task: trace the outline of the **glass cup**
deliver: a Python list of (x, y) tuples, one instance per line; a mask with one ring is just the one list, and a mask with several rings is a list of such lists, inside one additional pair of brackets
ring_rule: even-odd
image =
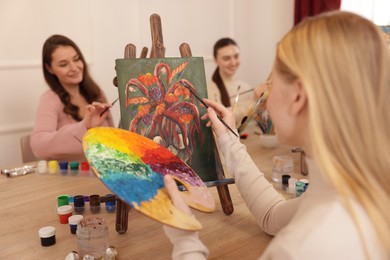
[(90, 255), (94, 257), (94, 259), (99, 259), (103, 258), (109, 245), (108, 232), (108, 228), (105, 219), (100, 217), (94, 218), (88, 218), (81, 220), (77, 228), (76, 235), (77, 233), (77, 240), (78, 252), (80, 257), (84, 257), (86, 255)]

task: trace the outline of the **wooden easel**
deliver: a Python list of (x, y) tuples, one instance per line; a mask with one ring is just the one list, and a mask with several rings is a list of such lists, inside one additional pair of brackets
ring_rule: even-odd
[[(235, 183), (234, 178), (226, 179), (217, 147), (214, 139), (214, 148), (216, 159), (217, 180), (204, 183), (209, 187), (216, 186), (223, 211), (227, 216), (233, 213), (234, 209), (229, 190), (227, 185)], [(165, 48), (163, 42), (162, 26), (160, 16), (157, 14), (152, 14), (150, 17), (152, 44), (150, 58), (165, 58)], [(128, 226), (128, 215), (130, 208), (125, 202), (118, 200), (117, 206), (116, 223), (116, 231), (121, 234), (126, 233)], [(124, 51), (124, 58), (136, 58), (136, 46), (133, 44), (127, 44)], [(181, 57), (192, 57), (190, 46), (186, 43), (182, 43), (179, 47)], [(143, 47), (140, 58), (146, 58), (148, 50), (146, 47)], [(113, 85), (118, 86), (117, 81), (115, 76)]]

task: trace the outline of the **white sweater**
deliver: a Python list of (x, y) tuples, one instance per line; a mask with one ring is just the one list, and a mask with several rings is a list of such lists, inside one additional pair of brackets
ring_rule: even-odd
[[(259, 259), (355, 259), (367, 259), (363, 243), (367, 246), (369, 259), (388, 259), (384, 248), (380, 243), (373, 225), (363, 209), (358, 203), (352, 202), (353, 207), (360, 222), (364, 236), (364, 241), (362, 240), (354, 221), (341, 198), (335, 190), (325, 179), (313, 160), (307, 160), (310, 176), (310, 185), (306, 192), (300, 197), (286, 201), (272, 186), (258, 169), (246, 151), (246, 147), (230, 132), (219, 138), (220, 147), (225, 157), (228, 171), (234, 174), (237, 187), (251, 212), (262, 230), (275, 236)], [(198, 238), (197, 233), (182, 231), (171, 228), (163, 227), (174, 246), (173, 253), (173, 259), (207, 259), (208, 251)]]

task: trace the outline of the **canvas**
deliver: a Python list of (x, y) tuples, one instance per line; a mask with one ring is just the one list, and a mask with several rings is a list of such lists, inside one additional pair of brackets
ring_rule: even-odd
[(167, 148), (187, 164), (205, 181), (212, 181), (217, 179), (216, 160), (214, 152), (214, 142), (212, 132), (200, 118), (206, 111), (205, 108), (201, 107), (199, 102), (184, 85), (185, 82), (197, 95), (203, 98), (207, 98), (207, 89), (204, 70), (203, 58), (197, 57), (189, 58), (178, 58), (116, 59), (116, 67), (120, 104), (122, 128), (142, 135)]

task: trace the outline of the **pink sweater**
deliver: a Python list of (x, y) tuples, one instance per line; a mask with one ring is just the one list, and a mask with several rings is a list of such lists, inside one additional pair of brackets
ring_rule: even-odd
[[(64, 106), (56, 93), (51, 90), (48, 90), (41, 96), (36, 116), (35, 124), (31, 135), (30, 142), (34, 154), (39, 158), (47, 160), (51, 159), (62, 160), (85, 160), (84, 153), (80, 141), (87, 130), (84, 122), (76, 122), (70, 115), (63, 113)], [(110, 113), (103, 125), (106, 126), (114, 126), (111, 114)]]

